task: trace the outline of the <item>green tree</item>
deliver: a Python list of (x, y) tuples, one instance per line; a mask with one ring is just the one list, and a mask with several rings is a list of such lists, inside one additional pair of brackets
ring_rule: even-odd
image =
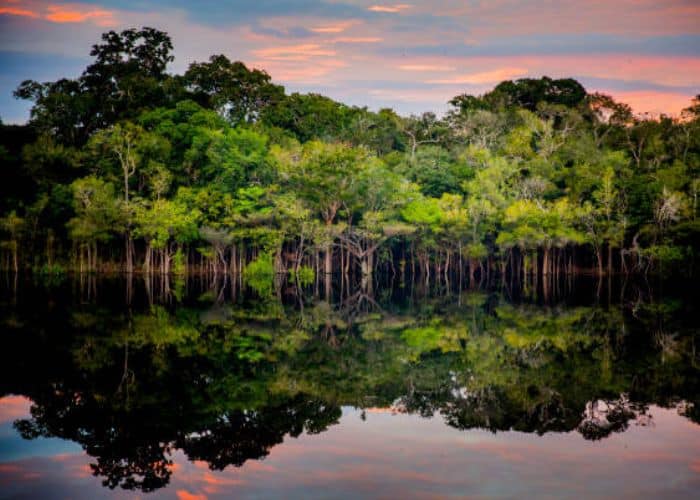
[(270, 76), (264, 71), (256, 69), (249, 70), (241, 61), (231, 62), (225, 55), (212, 55), (207, 63), (192, 63), (184, 75), (184, 81), (195, 99), (203, 105), (217, 111), (227, 118), (232, 125), (255, 121), (268, 106), (273, 106), (284, 99), (284, 88), (271, 82)]

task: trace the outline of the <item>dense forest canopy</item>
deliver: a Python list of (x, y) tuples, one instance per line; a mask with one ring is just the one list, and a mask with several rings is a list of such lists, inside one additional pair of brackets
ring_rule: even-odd
[(601, 93), (589, 93), (574, 79), (529, 78), (503, 82), (484, 95), (454, 96), (448, 114), (401, 117), (391, 109), (372, 110), (342, 104), (320, 94), (289, 94), (266, 73), (219, 55), (192, 64), (182, 76), (166, 72), (174, 50), (169, 35), (151, 27), (106, 33), (91, 50), (93, 61), (78, 78), (46, 82), (24, 81), (15, 92), (16, 97), (34, 102), (27, 126), (2, 125), (0, 156), (3, 170), (0, 200), (3, 268), (18, 269), (184, 273), (292, 272), (349, 273), (366, 276), (381, 268), (428, 277), (459, 273), (472, 278), (546, 276), (585, 271), (599, 273), (691, 270), (700, 242), (697, 200), (700, 189), (700, 94), (679, 117), (634, 115), (630, 107)]

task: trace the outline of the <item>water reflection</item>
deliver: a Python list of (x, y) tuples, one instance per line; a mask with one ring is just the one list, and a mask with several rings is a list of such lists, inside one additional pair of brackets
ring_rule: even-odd
[[(415, 418), (425, 417), (439, 442), (435, 425), (458, 430), (511, 431), (600, 442), (635, 427), (654, 427), (656, 415), (667, 411), (693, 426), (700, 421), (700, 388), (697, 322), (693, 316), (695, 303), (650, 292), (650, 288), (621, 286), (607, 294), (621, 300), (589, 300), (570, 294), (522, 297), (512, 290), (427, 290), (366, 287), (329, 297), (317, 294), (313, 284), (306, 290), (279, 287), (262, 296), (241, 291), (231, 283), (100, 281), (88, 276), (84, 282), (47, 286), (24, 285), (3, 291), (2, 316), (5, 346), (1, 354), (0, 421), (12, 422), (15, 432), (28, 440), (57, 437), (79, 445), (90, 458), (86, 469), (107, 487), (150, 492), (170, 484), (180, 465), (177, 456), (217, 472), (263, 458), (287, 438), (323, 434), (336, 427), (347, 429), (343, 408), (371, 421), (379, 411), (410, 418), (404, 429), (416, 428)], [(18, 409), (27, 399), (31, 400), (30, 414)], [(586, 284), (576, 288), (585, 296)], [(589, 288), (597, 297), (597, 283)]]

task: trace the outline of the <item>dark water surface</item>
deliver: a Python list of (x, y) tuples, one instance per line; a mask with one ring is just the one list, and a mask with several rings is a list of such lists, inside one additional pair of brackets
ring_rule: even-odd
[(697, 497), (700, 487), (700, 324), (694, 287), (683, 284), (581, 280), (538, 293), (507, 288), (463, 290), (375, 284), (372, 292), (338, 284), (333, 298), (326, 301), (313, 285), (301, 293), (288, 284), (259, 294), (201, 280), (178, 282), (84, 278), (45, 283), (3, 275), (0, 290), (0, 498), (255, 498), (570, 497)]

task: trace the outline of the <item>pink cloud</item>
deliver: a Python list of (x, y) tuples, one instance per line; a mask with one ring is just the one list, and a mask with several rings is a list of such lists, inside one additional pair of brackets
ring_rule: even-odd
[(385, 13), (399, 13), (412, 7), (410, 4), (394, 4), (392, 5), (373, 5), (367, 8), (369, 11)]
[(448, 65), (422, 64), (405, 64), (397, 66), (400, 70), (404, 71), (425, 72), (441, 72), (454, 71), (456, 67)]
[(307, 61), (306, 59), (282, 59), (278, 58), (273, 60), (253, 61), (252, 66), (264, 69), (273, 76), (275, 80), (283, 82), (329, 84), (329, 80), (325, 78), (336, 70), (346, 67), (347, 63), (341, 60), (329, 58), (321, 58)]
[(384, 38), (376, 37), (338, 37), (332, 40), (333, 43), (375, 43), (382, 42)]
[(0, 398), (0, 423), (10, 422), (20, 418), (26, 417), (29, 415), (29, 411), (31, 404), (31, 400), (23, 396), (11, 395)]
[(180, 500), (207, 500), (207, 496), (202, 494), (194, 494), (187, 491), (183, 489), (176, 491), (177, 498)]
[(35, 18), (39, 18), (39, 13), (26, 9), (8, 6), (4, 7), (0, 7), (0, 15), (8, 15), (26, 17)]
[(318, 44), (302, 44), (300, 45), (262, 48), (253, 51), (254, 55), (263, 59), (283, 61), (300, 61), (307, 60), (312, 57), (327, 56), (336, 56), (336, 51), (327, 49)]
[[(454, 2), (441, 6), (441, 14), (445, 16), (478, 19), (471, 32), (476, 36), (521, 35), (526, 34), (557, 33), (561, 34), (584, 33), (628, 34), (636, 36), (697, 33), (700, 20), (700, 3), (683, 0), (667, 0), (663, 2), (642, 0), (619, 0), (612, 3), (598, 0), (560, 0), (556, 2), (534, 2), (514, 0), (501, 0), (489, 2)], [(432, 12), (432, 5), (427, 4), (422, 6), (425, 12)]]
[(658, 91), (607, 91), (603, 91), (613, 96), (616, 100), (630, 105), (635, 112), (642, 113), (649, 113), (653, 115), (667, 114), (673, 116), (678, 116), (682, 110), (690, 105), (691, 96), (678, 93)]
[(317, 33), (325, 34), (332, 33), (340, 33), (345, 31), (351, 26), (356, 23), (350, 21), (341, 22), (327, 25), (318, 26), (310, 29), (310, 31)]

